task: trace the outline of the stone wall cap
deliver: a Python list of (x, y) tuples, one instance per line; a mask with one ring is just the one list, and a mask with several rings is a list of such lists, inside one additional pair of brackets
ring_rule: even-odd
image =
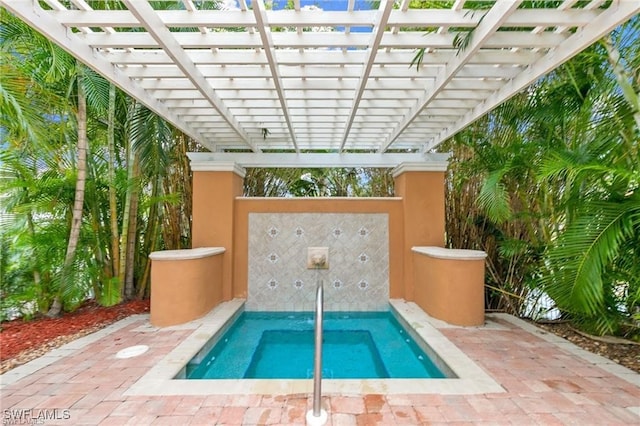
[(395, 178), (404, 173), (413, 172), (446, 172), (448, 165), (448, 161), (445, 157), (445, 159), (434, 160), (422, 162), (408, 162), (402, 163), (392, 170), (392, 177)]
[(152, 252), (149, 256), (150, 259), (155, 260), (187, 260), (204, 258), (224, 253), (226, 249), (223, 247), (202, 247), (198, 248), (161, 251)]
[(449, 249), (441, 247), (431, 246), (424, 246), (422, 247), (412, 247), (412, 251), (435, 258), (453, 260), (480, 260), (484, 259), (488, 256), (484, 251), (464, 249)]

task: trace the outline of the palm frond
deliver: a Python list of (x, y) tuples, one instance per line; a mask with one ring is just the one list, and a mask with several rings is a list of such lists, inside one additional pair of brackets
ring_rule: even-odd
[(551, 269), (551, 274), (544, 279), (545, 289), (562, 309), (590, 315), (597, 313), (603, 309), (605, 295), (603, 277), (603, 271), (619, 254), (619, 250), (624, 241), (640, 228), (634, 218), (640, 211), (640, 198), (636, 197), (622, 202), (595, 202), (587, 204), (584, 211), (560, 237), (546, 255)]
[(91, 69), (85, 68), (83, 71), (83, 77), (82, 81), (84, 85), (84, 92), (86, 96), (87, 105), (94, 110), (94, 113), (104, 116), (108, 108), (109, 86), (109, 82), (101, 76)]
[(139, 156), (141, 164), (141, 169), (148, 174), (157, 174), (162, 175), (166, 174), (170, 164), (170, 158), (168, 155), (168, 145), (172, 143), (173, 131), (169, 124), (147, 108), (139, 104), (133, 104), (131, 115), (129, 122), (129, 136), (132, 141), (132, 147)]
[(479, 206), (486, 214), (490, 219), (496, 223), (501, 223), (509, 219), (512, 214), (508, 193), (504, 185), (501, 181), (504, 174), (504, 170), (498, 170), (490, 173), (484, 181), (480, 190), (477, 200)]

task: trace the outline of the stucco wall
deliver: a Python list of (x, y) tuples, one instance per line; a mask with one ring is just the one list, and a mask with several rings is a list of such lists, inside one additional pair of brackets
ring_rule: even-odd
[(203, 316), (222, 301), (222, 284), (224, 249), (220, 248), (201, 248), (199, 249), (175, 250), (155, 252), (150, 255), (151, 261), (151, 295), (150, 320), (153, 325), (162, 327), (181, 324)]
[(484, 289), (485, 253), (480, 251), (466, 250), (449, 250), (438, 247), (415, 247), (411, 256), (414, 262), (415, 302), (430, 315), (451, 324), (463, 326), (478, 326), (484, 324)]

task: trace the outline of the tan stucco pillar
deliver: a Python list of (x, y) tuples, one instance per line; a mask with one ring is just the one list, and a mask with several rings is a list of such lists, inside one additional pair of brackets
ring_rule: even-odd
[(203, 247), (223, 247), (225, 251), (223, 258), (222, 287), (222, 300), (231, 300), (233, 293), (233, 258), (235, 254), (233, 240), (235, 199), (243, 194), (243, 181), (246, 171), (235, 163), (208, 161), (197, 162), (193, 156), (191, 163), (193, 176), (192, 248)]
[(433, 161), (422, 163), (404, 163), (398, 166), (393, 172), (395, 183), (395, 195), (402, 198), (403, 206), (404, 233), (403, 238), (403, 257), (405, 288), (404, 298), (410, 301), (414, 300), (414, 276), (412, 256), (412, 247), (419, 246), (433, 246), (444, 247), (445, 237), (445, 207), (444, 203), (445, 175), (448, 161)]

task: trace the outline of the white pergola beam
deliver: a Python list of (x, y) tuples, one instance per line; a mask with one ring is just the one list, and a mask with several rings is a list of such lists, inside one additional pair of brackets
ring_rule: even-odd
[[(323, 79), (305, 80), (287, 79), (283, 80), (284, 88), (289, 94), (291, 91), (330, 90), (355, 90), (356, 80), (343, 80)], [(269, 80), (257, 78), (256, 79), (248, 78), (237, 79), (217, 79), (213, 80), (221, 87), (220, 91), (225, 90), (265, 91), (274, 90), (273, 86), (269, 84)], [(192, 83), (186, 79), (172, 78), (174, 79), (140, 79), (139, 84), (146, 89), (169, 90), (185, 90), (194, 89)], [(394, 81), (376, 83), (374, 89), (379, 90), (408, 90), (416, 87), (421, 82), (417, 81), (412, 82), (408, 80), (406, 81)]]
[(432, 149), (456, 133), (533, 83), (542, 76), (548, 73), (585, 49), (610, 32), (617, 26), (640, 12), (640, 2), (632, 1), (618, 1), (558, 47), (521, 73), (516, 77), (508, 82), (479, 105), (446, 129), (429, 145), (428, 149)]
[[(357, 81), (362, 70), (356, 66), (327, 68), (317, 65), (310, 66), (285, 68), (280, 71), (280, 75), (283, 80), (283, 84), (288, 87), (289, 83), (286, 79), (319, 79), (326, 78), (350, 80)], [(212, 84), (231, 79), (268, 79), (272, 77), (268, 67), (248, 65), (246, 66), (203, 66), (199, 67), (200, 72), (205, 80), (209, 79), (213, 80)], [(370, 72), (370, 79), (420, 79), (437, 77), (442, 67), (422, 67), (418, 70), (405, 65), (398, 66), (374, 66)], [(509, 78), (520, 72), (523, 66), (513, 66), (467, 65), (457, 73), (456, 77), (465, 78)], [(148, 66), (146, 67), (129, 67), (120, 69), (131, 78), (140, 79), (185, 79), (185, 74), (180, 68), (173, 66)]]
[[(281, 70), (280, 74), (283, 80), (290, 79), (313, 78), (352, 79), (356, 81), (360, 74), (360, 70), (357, 66), (327, 68), (320, 65), (286, 68)], [(201, 74), (207, 79), (225, 80), (230, 79), (262, 78), (267, 79), (271, 77), (270, 71), (267, 67), (250, 65), (244, 66), (233, 66), (203, 66), (199, 67)], [(184, 73), (176, 66), (161, 66), (129, 67), (121, 69), (132, 78), (160, 79), (185, 78)], [(434, 77), (438, 74), (436, 68), (423, 67), (419, 72), (406, 66), (389, 66), (385, 67), (375, 67), (371, 72), (371, 77), (378, 78), (407, 78)], [(484, 66), (487, 71), (495, 74), (494, 67)]]
[(235, 163), (242, 167), (273, 167), (296, 168), (302, 167), (309, 168), (354, 167), (371, 167), (392, 168), (404, 163), (432, 163), (434, 168), (447, 168), (449, 154), (425, 154), (421, 153), (407, 154), (400, 154), (390, 153), (386, 154), (362, 153), (326, 154), (315, 153), (305, 154), (285, 153), (281, 154), (261, 153), (256, 154), (238, 153), (188, 153), (192, 165), (192, 169), (196, 170), (200, 167), (205, 167), (213, 163)]
[[(270, 26), (279, 27), (314, 27), (355, 26), (360, 27), (373, 26), (376, 11), (322, 11), (268, 10), (265, 15)], [(169, 27), (199, 27), (222, 28), (247, 27), (255, 25), (254, 17), (250, 11), (231, 10), (202, 10), (196, 14), (178, 10), (160, 11), (156, 12), (163, 25)], [(415, 10), (409, 11), (393, 10), (388, 20), (389, 26), (406, 27), (473, 27), (477, 25), (482, 15), (482, 11), (445, 9)], [(510, 15), (505, 22), (506, 27), (529, 27), (584, 26), (598, 15), (593, 10), (577, 9), (564, 11), (551, 9), (519, 10)], [(139, 26), (139, 20), (128, 10), (58, 10), (52, 15), (66, 27), (103, 27), (130, 28)]]
[(271, 30), (268, 26), (267, 22), (265, 6), (263, 0), (252, 0), (254, 14), (258, 30), (263, 43), (263, 47), (271, 73), (271, 81), (275, 87), (282, 112), (287, 125), (292, 143), (295, 151), (299, 152), (296, 140), (296, 133), (291, 121), (289, 114), (289, 109), (287, 105), (287, 99), (285, 95), (273, 45)]
[(383, 34), (394, 3), (392, 0), (382, 0), (377, 14), (376, 15), (372, 39), (367, 51), (367, 56), (365, 59), (365, 63), (358, 81), (359, 81), (353, 97), (353, 103), (348, 117), (346, 121), (340, 146), (340, 152), (342, 152), (349, 137), (350, 131), (355, 117), (358, 112), (358, 108), (368, 81)]
[[(366, 49), (370, 41), (370, 35), (366, 33), (316, 32), (304, 32), (299, 35), (291, 32), (272, 33), (274, 48), (353, 48)], [(229, 49), (258, 49), (262, 47), (262, 42), (259, 34), (232, 32), (210, 32), (206, 34), (191, 32), (171, 33), (182, 49), (224, 48)], [(568, 35), (546, 32), (537, 34), (519, 31), (502, 31), (487, 39), (484, 47), (493, 49), (514, 47), (527, 48), (545, 48), (554, 47), (566, 39)], [(385, 32), (380, 42), (380, 48), (390, 48), (413, 49), (425, 47), (437, 49), (453, 49), (455, 34), (439, 34), (416, 31), (394, 34)], [(81, 35), (87, 44), (96, 48), (125, 48), (148, 49), (162, 47), (150, 33), (134, 32), (98, 33), (95, 32)], [(140, 0), (128, 0), (137, 4)]]
[(498, 0), (488, 12), (484, 15), (482, 20), (474, 30), (470, 44), (462, 49), (440, 72), (436, 78), (433, 87), (429, 89), (404, 121), (398, 125), (389, 138), (381, 147), (379, 151), (384, 152), (400, 135), (433, 99), (435, 99), (447, 85), (465, 66), (470, 59), (484, 44), (502, 25), (507, 18), (520, 4), (522, 0)]
[(202, 95), (217, 111), (227, 122), (229, 125), (248, 146), (254, 151), (259, 150), (240, 126), (235, 119), (227, 110), (223, 102), (219, 99), (195, 64), (186, 56), (182, 47), (175, 39), (173, 35), (158, 17), (150, 4), (145, 1), (123, 0), (124, 3), (142, 25), (163, 49), (174, 61), (175, 64), (194, 85)]
[[(275, 54), (276, 62), (281, 65), (357, 65), (365, 62), (366, 51), (314, 51), (278, 50)], [(197, 49), (184, 51), (196, 65), (268, 65), (264, 52), (252, 50), (229, 50), (219, 49), (215, 52)], [(479, 52), (468, 62), (472, 64), (519, 64), (528, 65), (541, 57), (542, 53), (525, 50), (492, 50)], [(168, 65), (173, 63), (172, 59), (162, 50), (138, 50), (131, 52), (113, 51), (101, 52), (108, 61), (116, 64), (131, 65), (135, 64), (156, 65)], [(376, 56), (375, 61), (376, 65), (391, 65), (404, 64), (409, 65), (415, 52), (413, 49), (397, 49), (391, 52), (379, 51)], [(423, 65), (445, 65), (452, 55), (449, 51), (432, 52), (423, 59)]]

